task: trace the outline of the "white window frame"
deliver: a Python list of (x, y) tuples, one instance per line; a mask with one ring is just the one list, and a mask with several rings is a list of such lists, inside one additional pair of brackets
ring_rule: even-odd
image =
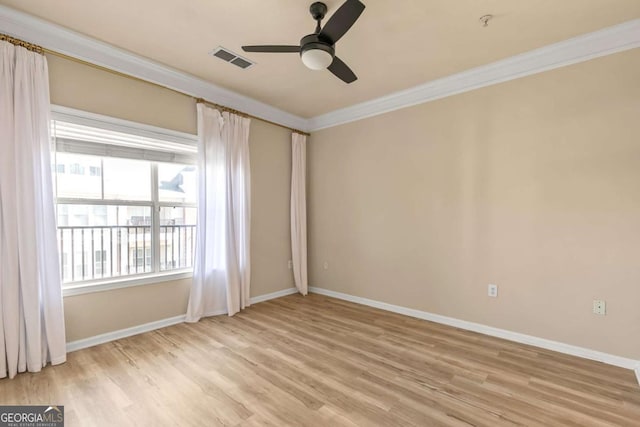
[[(197, 135), (157, 127), (61, 106), (51, 105), (51, 119), (55, 120), (98, 128), (109, 131), (121, 132), (143, 137), (156, 139), (190, 147), (194, 153), (197, 146)], [(157, 238), (152, 238), (153, 258), (153, 273), (140, 274), (121, 277), (89, 280), (75, 283), (70, 283), (63, 286), (63, 296), (69, 296), (158, 283), (183, 279), (192, 278), (192, 269), (184, 270), (160, 271), (160, 246)], [(146, 202), (113, 201), (117, 203), (151, 206), (152, 214), (152, 234), (156, 236), (160, 235), (159, 210), (163, 207), (171, 207), (175, 206), (196, 207), (194, 203), (184, 203), (162, 202), (158, 200), (158, 184), (157, 163), (156, 159), (142, 158), (151, 162), (151, 169), (152, 201)], [(113, 204), (112, 201), (71, 199), (59, 198), (54, 202), (61, 204), (79, 203), (86, 204)], [(97, 153), (92, 155), (101, 155)]]

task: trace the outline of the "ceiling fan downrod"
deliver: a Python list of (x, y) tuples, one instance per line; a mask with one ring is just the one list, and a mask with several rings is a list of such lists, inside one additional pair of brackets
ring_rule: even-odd
[(319, 34), (321, 30), (321, 22), (324, 18), (327, 12), (327, 7), (325, 3), (319, 2), (315, 2), (310, 5), (310, 12), (313, 18), (317, 23), (315, 34)]

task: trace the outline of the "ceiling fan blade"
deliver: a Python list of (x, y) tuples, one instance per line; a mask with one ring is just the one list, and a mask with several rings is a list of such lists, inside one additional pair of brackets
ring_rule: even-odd
[(331, 72), (336, 76), (348, 84), (354, 82), (357, 78), (353, 71), (341, 60), (337, 57), (334, 57), (333, 61), (327, 69)]
[(329, 39), (333, 45), (349, 30), (359, 17), (365, 8), (365, 5), (358, 0), (347, 0), (331, 17), (324, 26), (320, 32), (320, 36)]
[(274, 53), (300, 53), (300, 46), (280, 45), (262, 45), (260, 46), (242, 46), (242, 49), (246, 52)]

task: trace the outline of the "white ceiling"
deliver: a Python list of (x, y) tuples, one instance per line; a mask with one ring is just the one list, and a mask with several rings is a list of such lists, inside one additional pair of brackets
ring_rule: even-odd
[[(302, 117), (312, 117), (378, 97), (579, 35), (640, 17), (640, 0), (362, 0), (367, 7), (359, 20), (345, 37), (338, 42), (336, 52), (358, 74), (359, 80), (348, 86), (326, 71), (314, 72), (304, 68), (297, 54), (268, 54), (242, 53), (241, 46), (247, 44), (297, 44), (300, 38), (314, 30), (314, 23), (308, 12), (309, 1), (292, 0), (228, 1), (204, 0), (109, 0), (0, 0), (1, 4), (20, 10), (175, 68)], [(245, 71), (206, 54), (220, 44), (258, 63)], [(489, 12), (495, 16), (486, 29), (481, 26), (477, 18)], [(340, 5), (342, 0), (326, 0), (330, 16)]]

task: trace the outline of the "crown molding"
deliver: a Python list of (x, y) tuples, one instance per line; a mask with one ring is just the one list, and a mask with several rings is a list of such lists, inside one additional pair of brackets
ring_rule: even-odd
[(368, 101), (307, 119), (295, 115), (140, 56), (0, 4), (0, 31), (51, 50), (154, 83), (196, 97), (204, 98), (272, 122), (309, 132), (336, 126), (496, 84), (631, 49), (640, 47), (640, 18), (573, 38), (439, 79)]
[(355, 121), (458, 94), (531, 75), (627, 50), (640, 47), (640, 19), (630, 21), (566, 40), (482, 66), (432, 81), (378, 98), (311, 118), (308, 124), (308, 131), (315, 131)]
[(203, 98), (275, 123), (306, 131), (308, 120), (188, 74), (159, 63), (57, 25), (0, 4), (0, 31), (9, 35), (41, 46), (47, 49), (123, 73), (196, 97)]

